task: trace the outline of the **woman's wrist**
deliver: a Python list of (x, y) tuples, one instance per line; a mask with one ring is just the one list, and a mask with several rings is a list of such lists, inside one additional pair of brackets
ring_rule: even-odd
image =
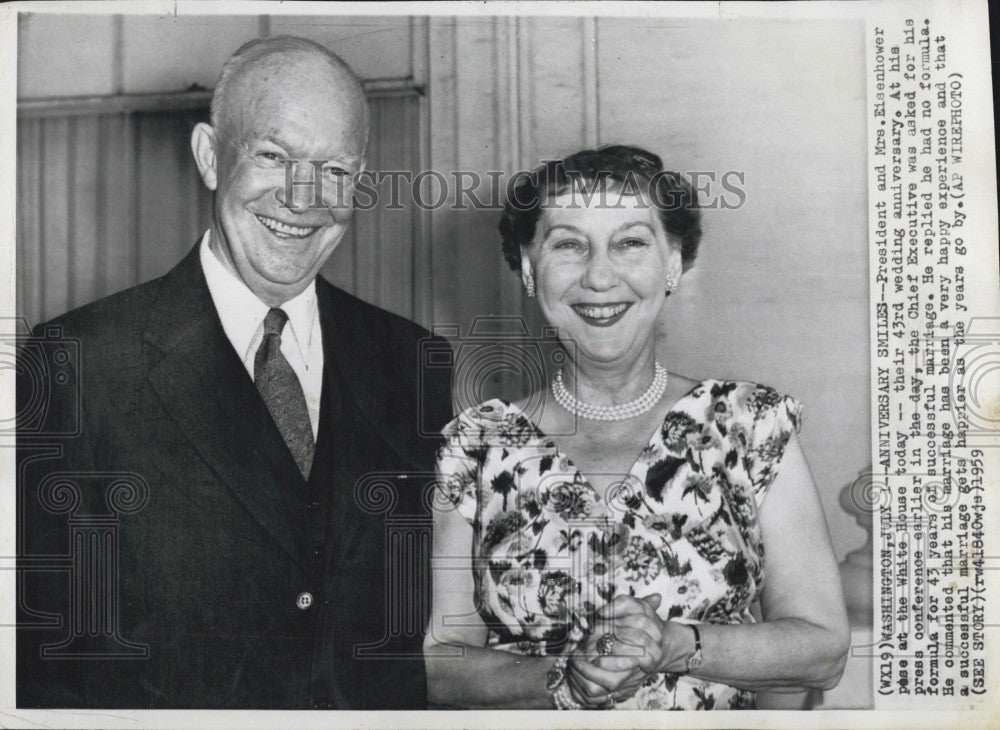
[(546, 688), (553, 706), (559, 710), (582, 709), (583, 705), (576, 700), (572, 693), (568, 679), (568, 664), (570, 657), (564, 654), (557, 658), (548, 671), (546, 677)]
[(613, 709), (616, 703), (614, 693), (610, 691), (604, 701), (596, 701), (586, 696), (581, 696), (570, 680), (571, 666), (575, 661), (581, 661), (580, 656), (573, 654), (565, 654), (560, 656), (552, 666), (547, 676), (547, 687), (552, 705), (560, 710), (601, 709), (606, 710)]
[(691, 625), (671, 620), (664, 623), (665, 630), (663, 634), (663, 658), (658, 671), (673, 674), (684, 674), (688, 672), (688, 661), (700, 648)]

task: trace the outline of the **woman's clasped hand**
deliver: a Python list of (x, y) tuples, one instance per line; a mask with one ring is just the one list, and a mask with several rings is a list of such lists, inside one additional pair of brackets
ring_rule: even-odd
[(659, 593), (641, 598), (620, 595), (602, 608), (598, 615), (601, 621), (581, 645), (571, 653), (568, 663), (567, 681), (578, 701), (586, 706), (604, 706), (612, 698), (616, 701), (622, 701), (632, 696), (652, 675), (666, 671), (672, 655), (676, 655), (678, 646), (690, 631), (679, 624), (664, 621), (655, 613), (661, 602)]

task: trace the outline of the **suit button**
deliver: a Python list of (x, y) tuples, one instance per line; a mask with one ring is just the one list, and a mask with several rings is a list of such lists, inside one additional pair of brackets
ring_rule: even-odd
[(299, 594), (296, 600), (296, 604), (299, 609), (304, 610), (308, 609), (312, 605), (313, 601), (313, 597), (311, 593), (307, 592), (303, 592)]

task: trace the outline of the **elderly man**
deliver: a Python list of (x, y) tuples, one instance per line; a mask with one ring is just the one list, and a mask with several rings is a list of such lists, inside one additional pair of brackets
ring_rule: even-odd
[[(352, 71), (326, 48), (302, 39), (284, 37), (253, 41), (240, 48), (224, 66), (211, 106), (211, 123), (194, 128), (191, 147), (204, 184), (215, 193), (211, 229), (169, 274), (57, 318), (63, 337), (80, 341), (80, 361), (66, 371), (81, 398), (80, 435), (61, 442), (58, 450), (20, 458), (22, 541), (26, 555), (75, 555), (73, 568), (63, 573), (21, 561), (17, 702), (21, 707), (232, 708), (419, 708), (426, 704), (419, 630), (399, 631), (400, 611), (415, 610), (418, 622), (428, 597), (388, 556), (385, 517), (362, 493), (366, 474), (426, 471), (433, 465), (434, 440), (421, 436), (420, 423), (440, 426), (451, 417), (447, 366), (419, 374), (422, 328), (341, 292), (317, 275), (350, 224), (351, 176), (363, 169), (369, 112), (363, 91)], [(73, 492), (75, 515), (103, 515), (118, 498), (113, 544), (70, 544), (66, 516), (52, 500)], [(394, 514), (421, 514), (420, 483), (398, 491)], [(100, 556), (113, 574), (96, 581), (83, 556)], [(67, 418), (68, 403), (50, 405), (51, 419)], [(110, 497), (115, 479), (127, 488)]]

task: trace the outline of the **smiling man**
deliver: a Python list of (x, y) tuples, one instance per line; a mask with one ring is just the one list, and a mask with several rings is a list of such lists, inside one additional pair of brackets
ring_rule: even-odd
[[(280, 38), (256, 43), (238, 52), (224, 66), (211, 109), (212, 125), (198, 124), (192, 134), (192, 149), (205, 185), (216, 193), (209, 248), (229, 272), (242, 280), (265, 304), (277, 307), (299, 295), (309, 286), (346, 231), (352, 214), (344, 190), (350, 177), (363, 169), (369, 114), (363, 90), (350, 69), (334, 56), (297, 39)], [(293, 181), (286, 178), (287, 171), (302, 177), (302, 167), (310, 179)]]
[[(115, 577), (102, 583), (105, 594), (80, 592), (81, 572), (21, 568), (17, 698), (19, 707), (228, 708), (419, 708), (426, 705), (420, 629), (407, 634), (388, 630), (414, 610), (416, 618), (402, 623), (422, 627), (426, 595), (410, 592), (405, 606), (389, 605), (387, 594), (403, 595), (406, 571), (389, 570), (384, 515), (355, 497), (366, 474), (429, 471), (436, 443), (421, 435), (420, 423), (438, 427), (451, 417), (448, 370), (436, 367), (420, 378), (420, 343), (428, 333), (408, 321), (373, 307), (330, 285), (317, 274), (342, 239), (351, 220), (351, 177), (363, 169), (369, 114), (362, 86), (342, 60), (311, 40), (283, 37), (248, 42), (226, 62), (212, 100), (210, 124), (197, 124), (190, 143), (203, 183), (215, 193), (211, 227), (185, 258), (165, 276), (82, 308), (50, 322), (80, 344), (81, 361), (68, 373), (82, 402), (80, 433), (43, 457), (21, 455), (21, 542), (29, 555), (73, 554), (66, 517), (45, 494), (56, 475), (81, 497), (75, 514), (108, 514), (108, 483), (133, 484), (135, 504), (116, 524)], [(421, 515), (421, 493), (400, 491), (395, 513)], [(72, 405), (53, 400), (49, 417), (64, 420)], [(99, 627), (85, 624), (97, 604), (107, 608)], [(35, 620), (45, 614), (62, 617), (62, 624)], [(384, 643), (375, 657), (361, 648)]]

